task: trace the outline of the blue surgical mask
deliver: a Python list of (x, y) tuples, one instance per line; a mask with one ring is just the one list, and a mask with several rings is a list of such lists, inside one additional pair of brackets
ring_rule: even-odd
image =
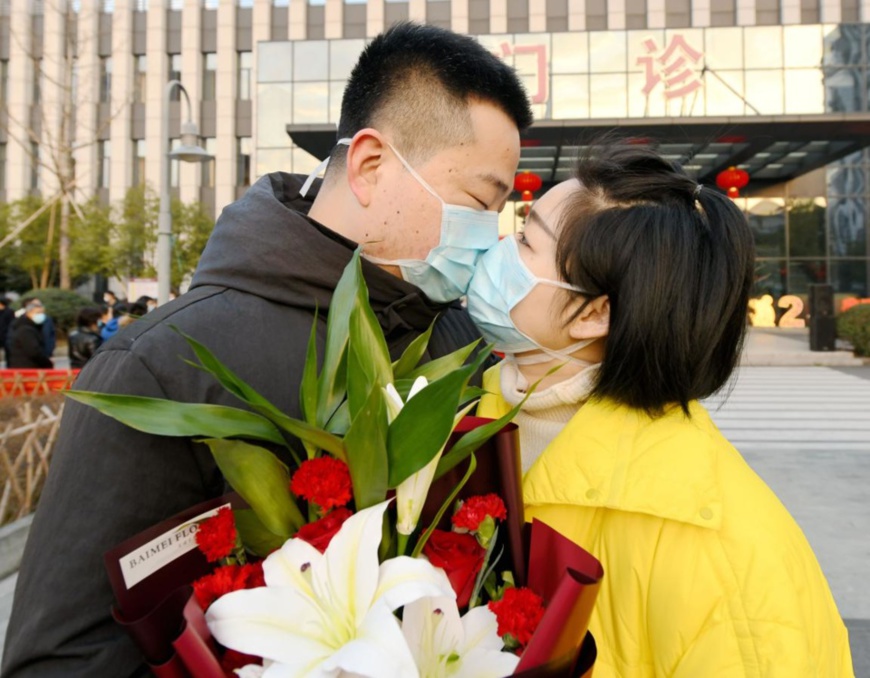
[(459, 299), (466, 294), (477, 264), (483, 254), (498, 242), (498, 212), (489, 210), (483, 211), (463, 206), (446, 203), (434, 190), (410, 165), (394, 147), (389, 145), (409, 173), (442, 204), (440, 243), (430, 251), (425, 260), (404, 259), (390, 260), (363, 255), (373, 263), (398, 266), (405, 280), (417, 286), (432, 300), (445, 303)]
[[(583, 293), (582, 289), (563, 282), (541, 278), (534, 275), (522, 261), (515, 237), (506, 237), (482, 256), (472, 279), (467, 294), (467, 307), (473, 321), (487, 342), (493, 343), (496, 350), (509, 355), (519, 364), (529, 364), (547, 362), (555, 358), (585, 363), (569, 355), (591, 344), (595, 339), (584, 340), (562, 349), (552, 349), (539, 344), (518, 329), (511, 318), (510, 313), (537, 285), (542, 284)], [(515, 354), (537, 350), (543, 351), (542, 355), (516, 357)]]
[(43, 324), (46, 319), (46, 315), (44, 312), (40, 312), (33, 315), (31, 319), (35, 323), (39, 325)]

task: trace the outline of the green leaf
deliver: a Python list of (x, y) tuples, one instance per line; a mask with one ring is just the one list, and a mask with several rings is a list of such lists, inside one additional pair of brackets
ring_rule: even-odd
[[(316, 426), (317, 408), (317, 347), (316, 342), (318, 317), (315, 311), (306, 352), (306, 357), (300, 387), (300, 405), (304, 419), (308, 424)], [(317, 456), (318, 448), (310, 442), (302, 441), (309, 459)]]
[(355, 418), (345, 438), (349, 468), (352, 480), (355, 505), (358, 511), (382, 502), (386, 498), (388, 476), (387, 471), (388, 462), (386, 445), (387, 425), (386, 407), (380, 385), (374, 385), (364, 405)]
[(186, 403), (148, 397), (97, 393), (82, 391), (71, 391), (66, 393), (67, 397), (92, 407), (134, 429), (152, 434), (177, 437), (244, 438), (267, 442), (285, 446), (287, 441), (273, 423), (258, 414), (237, 408), (210, 404)]
[(432, 533), (440, 522), (445, 512), (453, 503), (457, 495), (466, 484), (475, 470), (477, 465), (475, 457), (472, 452), (468, 469), (461, 480), (448, 496), (442, 505), (429, 526), (420, 537), (412, 553), (412, 557), (419, 557), (425, 545)]
[(327, 331), (322, 368), (318, 381), (317, 424), (324, 427), (345, 398), (346, 392), (345, 372), (346, 368), (346, 357), (350, 320), (357, 294), (357, 265), (360, 250), (359, 247), (343, 272), (331, 298), (327, 320)]
[(188, 342), (205, 370), (214, 376), (225, 389), (247, 404), (253, 409), (271, 421), (280, 428), (303, 441), (321, 449), (325, 450), (344, 460), (344, 446), (339, 438), (317, 427), (289, 416), (282, 412), (221, 362), (212, 352), (199, 342), (176, 328), (173, 328)]
[(462, 393), (471, 377), (488, 356), (481, 351), (471, 364), (456, 370), (427, 386), (408, 401), (390, 426), (388, 433), (389, 487), (393, 488), (429, 463), (445, 445), (454, 427), (454, 417), (459, 407)]
[(329, 432), (341, 436), (345, 436), (350, 426), (350, 415), (349, 404), (346, 399), (335, 412), (327, 424), (326, 429)]
[(273, 533), (266, 528), (253, 510), (248, 509), (233, 510), (236, 527), (246, 550), (260, 557), (265, 557), (284, 544), (285, 539)]
[(289, 492), (290, 477), (287, 469), (270, 450), (239, 441), (230, 441), (214, 439), (202, 440), (209, 447), (225, 479), (248, 504), (268, 531), (285, 539), (289, 538), (306, 522)]
[(405, 377), (412, 382), (419, 376), (426, 377), (429, 382), (437, 380), (458, 369), (464, 365), (466, 361), (481, 340), (476, 341), (451, 353), (421, 365), (412, 371)]
[(393, 363), (393, 373), (394, 379), (399, 379), (407, 377), (413, 369), (414, 370), (425, 353), (433, 331), (437, 317), (430, 325), (426, 331), (413, 340), (405, 350), (399, 360)]

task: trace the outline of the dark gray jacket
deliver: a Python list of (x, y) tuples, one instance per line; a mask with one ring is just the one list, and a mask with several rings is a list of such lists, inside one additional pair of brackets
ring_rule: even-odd
[[(241, 200), (225, 208), (206, 247), (189, 292), (135, 322), (104, 345), (82, 370), (76, 389), (144, 395), (183, 401), (240, 405), (208, 375), (183, 363), (180, 356), (193, 357), (183, 340), (168, 327), (173, 324), (209, 347), (218, 357), (284, 411), (299, 417), (298, 393), (307, 342), (315, 308), (319, 308), (318, 340), (325, 340), (325, 317), (334, 288), (356, 245), (305, 217), (308, 205), (297, 197), (301, 178), (275, 172), (260, 179)], [(3, 661), (3, 676), (132, 676), (146, 673), (139, 653), (109, 615), (113, 599), (102, 561), (103, 552), (150, 526), (224, 491), (224, 483), (207, 449), (186, 440), (147, 435), (128, 428), (80, 404), (68, 400), (46, 486), (35, 517), (19, 575)], [(467, 314), (456, 304), (449, 307), (432, 303), (415, 287), (363, 261), (371, 303), (384, 330), (394, 358), (442, 312), (429, 347), (434, 358), (479, 338)]]

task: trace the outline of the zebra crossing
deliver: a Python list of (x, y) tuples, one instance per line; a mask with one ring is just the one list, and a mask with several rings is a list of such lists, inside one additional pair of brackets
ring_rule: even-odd
[(870, 452), (870, 368), (788, 367), (752, 367), (742, 366), (727, 388), (704, 402), (713, 419), (728, 439), (743, 452), (770, 450), (788, 451), (813, 450)]

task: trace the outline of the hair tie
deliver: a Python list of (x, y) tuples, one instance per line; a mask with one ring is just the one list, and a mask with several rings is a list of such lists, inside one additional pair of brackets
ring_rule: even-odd
[(697, 184), (693, 192), (693, 197), (696, 201), (699, 198), (703, 185), (701, 184)]

